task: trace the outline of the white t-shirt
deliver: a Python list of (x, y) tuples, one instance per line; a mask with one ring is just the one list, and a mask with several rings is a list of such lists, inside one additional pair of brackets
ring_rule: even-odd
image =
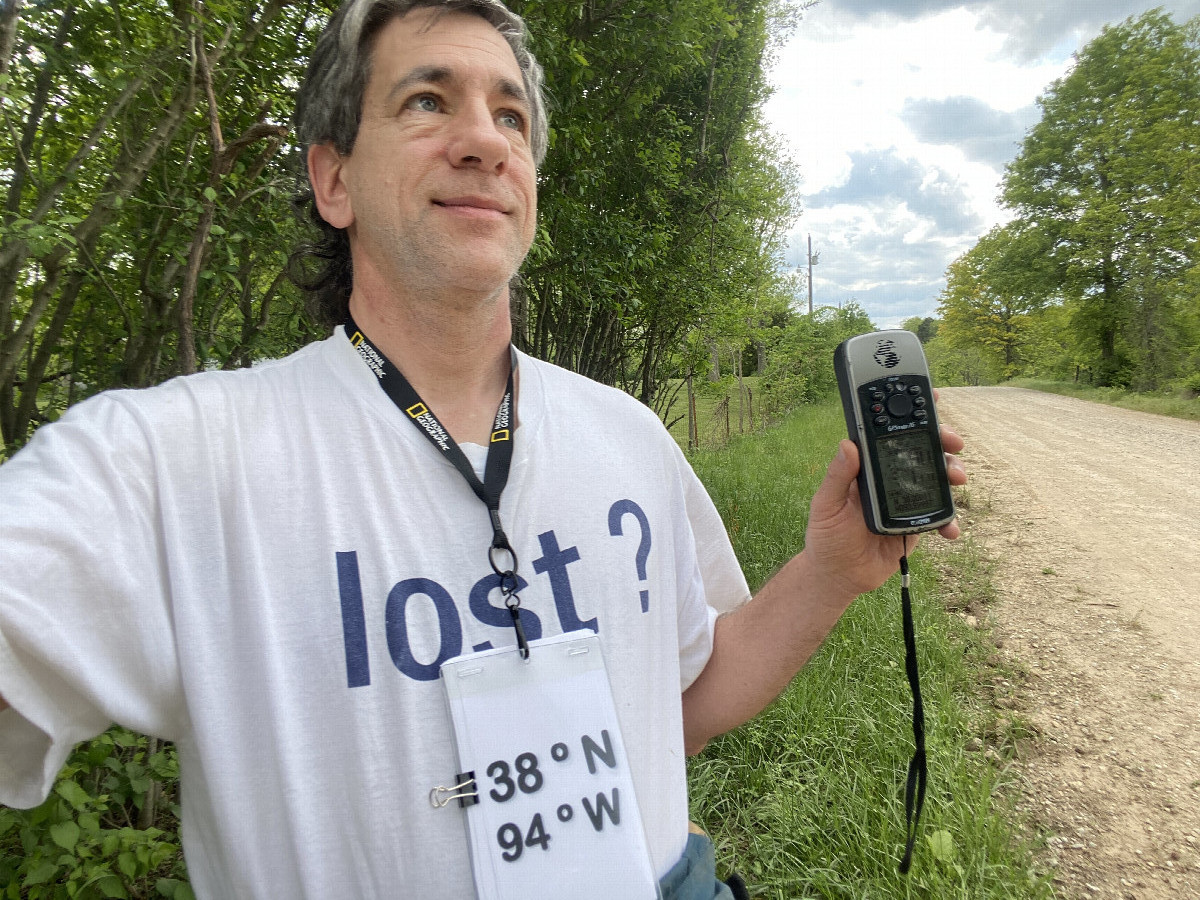
[[(428, 790), (454, 776), (452, 731), (436, 669), (443, 660), (485, 646), (511, 646), (514, 634), (485, 554), (492, 535), (485, 508), (458, 473), (393, 405), (340, 330), (331, 338), (255, 370), (194, 375), (149, 390), (111, 392), (77, 405), (0, 469), (0, 692), (14, 708), (0, 714), (0, 803), (31, 806), (45, 798), (72, 746), (117, 723), (176, 742), (181, 760), (182, 836), (194, 889), (201, 898), (461, 898), (473, 895), (462, 810), (431, 808)], [(650, 411), (624, 394), (522, 355), (513, 464), (500, 513), (520, 561), (522, 607), (536, 616), (529, 638), (594, 626), (601, 638), (654, 865), (661, 876), (677, 859), (685, 845), (687, 808), (680, 694), (708, 661), (715, 615), (747, 600), (749, 593), (718, 515), (679, 450)], [(650, 541), (643, 579), (636, 561), (643, 539)], [(613, 508), (623, 519), (622, 535), (609, 531)]]

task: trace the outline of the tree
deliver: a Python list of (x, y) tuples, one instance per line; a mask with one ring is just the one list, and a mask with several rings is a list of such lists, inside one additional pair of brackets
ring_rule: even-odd
[(1027, 330), (1023, 353), (1027, 361), (1027, 370), (1031, 374), (1056, 380), (1091, 380), (1091, 367), (1094, 357), (1084, 349), (1076, 339), (1071, 324), (1071, 309), (1061, 302), (1054, 302), (1043, 307), (1036, 316), (1032, 316)]
[(278, 154), (284, 147), (292, 90), (301, 69), (296, 49), (307, 44), (318, 21), (316, 4), (275, 0), (251, 5), (224, 0), (107, 3), (72, 0), (59, 4), (6, 5), (0, 35), (7, 77), (0, 154), (14, 163), (0, 174), (4, 205), (0, 217), (0, 436), (11, 451), (32, 429), (83, 396), (114, 385), (145, 385), (202, 367), (247, 364), (279, 322), (271, 314), (285, 292), (281, 272), (291, 217), (286, 203), (294, 180)]
[(1039, 228), (1047, 237), (1050, 257), (1056, 265), (1054, 286), (1071, 306), (1078, 339), (1093, 350), (1098, 383), (1138, 381), (1149, 387), (1170, 373), (1162, 364), (1162, 343), (1173, 331), (1185, 299), (1179, 288), (1184, 275), (1195, 265), (1200, 222), (1200, 172), (1194, 162), (1200, 143), (1200, 19), (1181, 26), (1157, 9), (1107, 29), (1081, 51), (1070, 74), (1055, 82), (1039, 102), (1044, 113), (1004, 175), (1004, 200), (1032, 228)]
[(874, 327), (862, 307), (853, 300), (839, 308), (821, 306), (810, 315), (796, 315), (783, 331), (770, 357), (762, 383), (768, 414), (777, 418), (800, 403), (813, 402), (836, 392), (836, 378), (833, 366), (833, 355), (838, 344), (851, 337), (873, 331)]
[(995, 383), (1000, 377), (994, 355), (985, 353), (977, 346), (964, 346), (951, 344), (947, 339), (939, 335), (924, 348), (933, 381), (938, 385), (968, 385), (972, 386)]
[(719, 309), (741, 303), (753, 308), (767, 295), (793, 202), (793, 182), (761, 125), (759, 110), (768, 93), (764, 65), (796, 11), (765, 0), (659, 0), (647, 3), (573, 4), (528, 1), (519, 9), (532, 22), (556, 106), (550, 156), (541, 174), (539, 238), (524, 269), (516, 341), (534, 354), (627, 389), (651, 405), (692, 329), (731, 318)]
[(973, 347), (993, 356), (1004, 378), (1019, 374), (1025, 359), (1024, 349), (1033, 314), (1043, 306), (1056, 281), (1054, 268), (1047, 254), (1047, 241), (1043, 230), (1019, 221), (995, 228), (948, 268), (946, 287), (941, 295), (939, 309), (941, 320), (937, 333), (946, 345), (962, 349)]
[(915, 316), (905, 320), (902, 325), (904, 329), (912, 332), (917, 335), (922, 344), (927, 343), (938, 334), (939, 321), (932, 317), (925, 317)]

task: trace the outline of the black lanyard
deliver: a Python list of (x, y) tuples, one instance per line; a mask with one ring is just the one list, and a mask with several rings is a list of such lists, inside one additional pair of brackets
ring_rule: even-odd
[(899, 868), (900, 874), (906, 874), (910, 868), (917, 832), (926, 792), (927, 768), (923, 703), (920, 689), (907, 553), (907, 535), (904, 539), (904, 552), (900, 559), (903, 632), (906, 651), (906, 670), (913, 698), (913, 729), (915, 744), (914, 754), (909, 764), (905, 791), (905, 804), (907, 839), (905, 849)]
[[(345, 327), (346, 333), (358, 353), (378, 379), (384, 391), (422, 434), (453, 464), (487, 508), (493, 530), (493, 537), (488, 552), (489, 563), (500, 581), (500, 588), (512, 618), (521, 657), (528, 660), (529, 647), (519, 615), (520, 600), (517, 594), (517, 557), (503, 529), (499, 513), (501, 495), (509, 477), (513, 450), (512, 429), (514, 382), (517, 365), (515, 349), (510, 348), (511, 365), (505, 393), (497, 410), (490, 438), (483, 482), (479, 479), (473, 467), (461, 449), (397, 367), (375, 346), (348, 315)], [(505, 553), (511, 561), (506, 569), (500, 564)]]

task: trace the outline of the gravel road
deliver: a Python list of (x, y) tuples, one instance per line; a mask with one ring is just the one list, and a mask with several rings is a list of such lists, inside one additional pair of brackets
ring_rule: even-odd
[(1200, 424), (1013, 388), (941, 388), (938, 415), (967, 440), (964, 459), (972, 476), (961, 517), (967, 539), (978, 541), (994, 564), (999, 597), (980, 624), (991, 627), (1002, 654), (1020, 675), (997, 693), (996, 703), (1032, 724), (1035, 736), (1017, 762), (1023, 788), (1021, 805), (1048, 837), (1043, 863), (1056, 867), (1059, 897), (1133, 900), (1200, 898)]

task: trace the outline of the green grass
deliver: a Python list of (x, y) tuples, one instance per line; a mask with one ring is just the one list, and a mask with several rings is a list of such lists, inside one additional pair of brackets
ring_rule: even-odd
[[(1024, 732), (1021, 722), (1008, 711), (1002, 720), (988, 704), (984, 686), (996, 670), (985, 639), (948, 610), (987, 603), (991, 590), (979, 552), (967, 543), (932, 554), (921, 549), (913, 556), (914, 612), (926, 715), (929, 786), (912, 869), (906, 877), (896, 871), (905, 838), (903, 798), (905, 773), (912, 750), (911, 699), (905, 675), (898, 580), (856, 601), (820, 651), (781, 697), (754, 721), (712, 743), (689, 767), (692, 816), (715, 840), (719, 870), (735, 869), (747, 879), (753, 897), (789, 900), (796, 898), (1049, 898), (1049, 878), (1034, 871), (1031, 848), (1011, 807), (1007, 764)], [(691, 461), (721, 510), (753, 590), (802, 546), (808, 503), (845, 428), (837, 401), (801, 410), (770, 432), (734, 439), (726, 449), (693, 453)], [(988, 754), (964, 750), (974, 737)]]
[(1200, 420), (1200, 396), (1190, 397), (1177, 394), (1172, 395), (1139, 393), (1116, 387), (1102, 388), (1074, 383), (1026, 378), (1020, 378), (1005, 382), (1005, 385), (1076, 397), (1085, 400), (1151, 413), (1192, 420)]

